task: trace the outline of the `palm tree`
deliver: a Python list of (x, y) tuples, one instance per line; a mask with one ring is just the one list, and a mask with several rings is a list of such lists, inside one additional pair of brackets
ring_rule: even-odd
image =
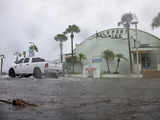
[(157, 16), (153, 18), (151, 26), (153, 29), (156, 28), (160, 27), (160, 11)]
[(39, 52), (38, 48), (34, 43), (31, 43), (30, 47), (29, 45), (29, 56), (31, 56), (31, 57), (35, 55), (35, 52)]
[(83, 53), (79, 53), (78, 57), (79, 55), (79, 60), (81, 67), (81, 73), (83, 69), (82, 68), (82, 63), (83, 65), (82, 61), (87, 59), (85, 55)]
[(116, 54), (115, 57), (117, 58), (117, 62), (116, 73), (115, 71), (116, 75), (118, 73), (120, 72), (118, 72), (121, 59), (126, 60), (127, 60), (126, 56), (125, 58), (124, 55), (119, 53), (120, 54)]
[[(74, 33), (79, 33), (80, 32), (80, 28), (76, 25), (72, 24), (74, 25), (69, 25), (67, 29), (65, 30), (64, 34), (70, 34), (71, 42), (71, 48), (72, 58), (73, 56), (73, 45)], [(73, 73), (74, 71), (74, 63), (73, 65)]]
[(63, 61), (63, 42), (67, 40), (67, 38), (65, 34), (57, 34), (54, 38), (55, 40), (60, 42), (60, 52), (61, 60), (61, 64)]
[(130, 72), (132, 73), (133, 72), (132, 61), (131, 51), (130, 40), (130, 31), (129, 33), (130, 25), (131, 25), (134, 18), (134, 15), (131, 13), (126, 13), (122, 15), (121, 20), (118, 24), (119, 25), (123, 25), (126, 29), (127, 27), (127, 32), (128, 46), (129, 52), (130, 66)]
[(3, 60), (5, 57), (5, 55), (3, 53), (1, 56), (0, 54), (1, 62), (1, 75), (3, 71), (3, 69), (2, 71), (3, 67)]
[(109, 51), (108, 49), (104, 51), (103, 54), (103, 58), (105, 59), (107, 66), (108, 70), (107, 73), (110, 73), (110, 66), (109, 68), (110, 64), (110, 61), (114, 60), (114, 54), (110, 49)]
[(66, 34), (70, 34), (71, 42), (71, 51), (73, 57), (73, 45), (74, 33), (79, 33), (80, 31), (79, 27), (78, 26), (73, 24), (74, 25), (69, 25), (67, 29), (66, 29), (64, 33)]

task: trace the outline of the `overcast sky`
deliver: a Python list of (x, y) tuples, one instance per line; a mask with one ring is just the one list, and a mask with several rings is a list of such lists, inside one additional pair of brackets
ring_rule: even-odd
[[(14, 58), (12, 54), (17, 51), (22, 51), (28, 49), (28, 41), (34, 41), (38, 47), (40, 52), (37, 54), (47, 58), (51, 60), (56, 59), (59, 54), (59, 44), (54, 40), (54, 36), (59, 33), (61, 33), (66, 29), (69, 24), (75, 24), (79, 26), (81, 30), (81, 32), (75, 36), (75, 40), (74, 43), (79, 43), (84, 40), (88, 37), (96, 32), (96, 30), (99, 31), (111, 28), (117, 27), (117, 23), (120, 19), (123, 14), (129, 11), (136, 14), (139, 20), (138, 28), (147, 32), (149, 32), (159, 37), (160, 37), (160, 28), (153, 31), (150, 26), (153, 17), (157, 15), (158, 12), (160, 12), (160, 0), (111, 0), (113, 1), (105, 0), (0, 0), (0, 54), (5, 53), (7, 63), (11, 58), (10, 62)], [(70, 40), (64, 43), (64, 53), (70, 52)]]

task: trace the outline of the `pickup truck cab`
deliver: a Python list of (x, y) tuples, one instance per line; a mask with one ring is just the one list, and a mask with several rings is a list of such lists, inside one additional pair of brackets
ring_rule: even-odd
[(24, 57), (26, 58), (21, 58), (20, 60), (15, 62), (9, 69), (8, 73), (10, 77), (23, 76), (27, 76), (25, 77), (33, 75), (36, 78), (41, 78), (42, 75), (45, 74), (45, 70), (46, 71), (48, 67), (48, 63), (45, 60), (45, 59), (38, 57)]

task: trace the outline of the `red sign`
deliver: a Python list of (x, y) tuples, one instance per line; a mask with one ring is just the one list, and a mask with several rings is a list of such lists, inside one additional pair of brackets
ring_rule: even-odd
[(90, 67), (91, 68), (86, 68), (85, 71), (91, 72), (96, 71), (96, 68)]

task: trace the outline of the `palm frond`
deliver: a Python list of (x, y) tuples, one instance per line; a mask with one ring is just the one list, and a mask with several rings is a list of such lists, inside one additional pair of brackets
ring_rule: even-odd
[(120, 54), (117, 54), (114, 56), (120, 59), (128, 60), (123, 54), (119, 53)]
[(29, 47), (29, 48), (37, 52), (39, 51), (37, 46), (34, 44)]
[(152, 29), (160, 27), (160, 11), (157, 16), (152, 19), (152, 23), (151, 24)]
[(107, 49), (107, 50), (104, 51), (103, 54), (104, 59), (109, 60), (109, 59), (113, 60), (115, 55), (114, 54), (112, 51)]
[(66, 35), (64, 34), (58, 34), (53, 38), (57, 41), (63, 42), (66, 41), (68, 39)]
[(126, 13), (122, 15), (121, 20), (122, 21), (118, 22), (118, 26), (123, 25), (124, 27), (128, 27), (129, 23), (130, 25), (131, 23), (132, 22), (134, 18), (134, 14), (133, 14), (129, 12), (130, 13)]
[(69, 25), (67, 29), (66, 29), (64, 33), (68, 34), (69, 33), (79, 33), (80, 31), (79, 27), (77, 25), (73, 24), (74, 25)]

